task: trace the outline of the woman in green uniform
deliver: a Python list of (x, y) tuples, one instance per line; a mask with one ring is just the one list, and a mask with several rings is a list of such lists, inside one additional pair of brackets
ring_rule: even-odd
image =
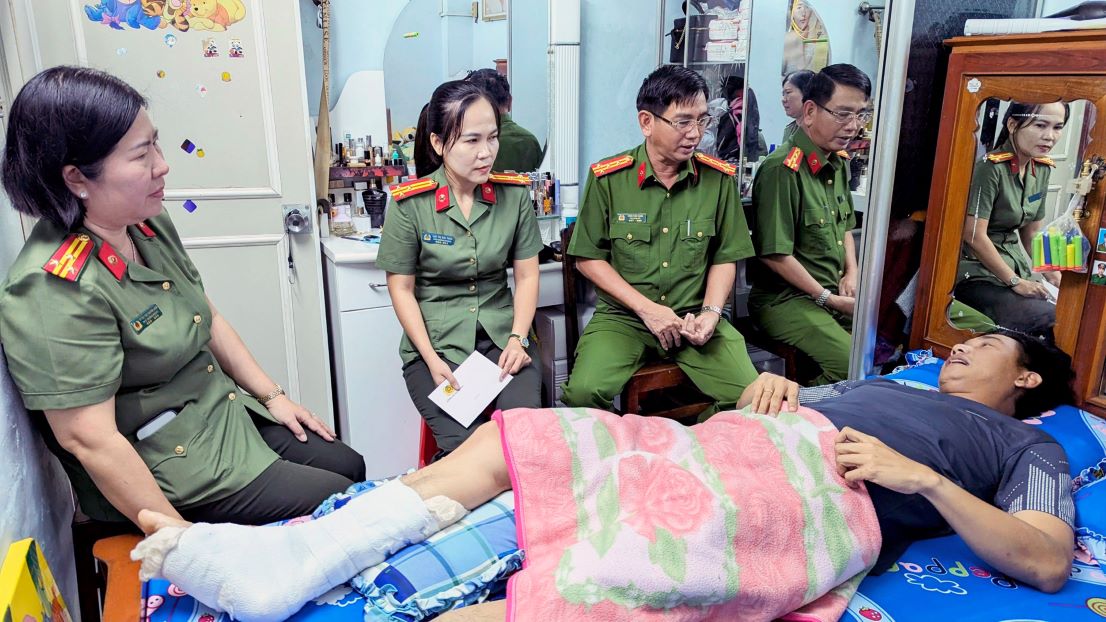
[(788, 142), (792, 137), (798, 127), (797, 121), (803, 110), (804, 91), (815, 74), (809, 70), (798, 70), (786, 74), (782, 81), (781, 102), (785, 113), (792, 121), (785, 126), (782, 139), (780, 144)]
[[(976, 164), (972, 180), (954, 297), (987, 316), (998, 326), (1040, 334), (1050, 334), (1055, 323), (1055, 306), (1048, 291), (1031, 269), (1030, 258), (1032, 238), (1041, 229), (1046, 213), (1046, 198), (1053, 161), (1048, 157), (1069, 118), (1069, 107), (1066, 103), (1032, 104), (1011, 102), (1003, 119), (1003, 128), (996, 142), (1000, 146)], [(1043, 278), (1058, 287), (1060, 278), (1058, 272), (1046, 272)]]
[(259, 366), (237, 334), (206, 297), (200, 277), (162, 204), (167, 167), (143, 97), (127, 84), (106, 73), (86, 68), (54, 67), (28, 81), (11, 107), (2, 169), (3, 185), (16, 209), (39, 219), (0, 289), (0, 337), (12, 377), (28, 410), (44, 412), (46, 442), (65, 465), (84, 513), (99, 520), (134, 520), (143, 507), (202, 521), (235, 520), (255, 524), (308, 513), (326, 497), (365, 477), (364, 459), (334, 439), (333, 433), (307, 409), (293, 402)]
[[(498, 151), (499, 114), (488, 95), (476, 84), (454, 80), (438, 87), (421, 115), (416, 133), (416, 151), (436, 169), (428, 176), (396, 186), (383, 230), (377, 266), (386, 271), (389, 293), (405, 335), (400, 345), (404, 376), (412, 400), (434, 434), (441, 456), (453, 450), (488, 418), (483, 415), (466, 427), (451, 417), (428, 398), (443, 381), (463, 391), (451, 372), (473, 352), (478, 352), (499, 366), (502, 377), (515, 376), (495, 400), (496, 408), (540, 407), (540, 361), (528, 337), (536, 308), (538, 293), (538, 255), (542, 245), (525, 175), (501, 175), (490, 172)], [(515, 286), (513, 300), (505, 269), (513, 265)]]

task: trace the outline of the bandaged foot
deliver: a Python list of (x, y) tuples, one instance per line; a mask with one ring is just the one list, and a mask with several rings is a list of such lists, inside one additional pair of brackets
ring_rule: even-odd
[(313, 598), (344, 582), (408, 544), (419, 542), (467, 514), (461, 504), (441, 496), (425, 501), (414, 491), (396, 479), (355, 498), (340, 509), (316, 520), (287, 526), (254, 527), (231, 524), (181, 523), (149, 512), (140, 517), (143, 527), (160, 528), (131, 551), (132, 560), (141, 560), (140, 578), (164, 577), (201, 602), (226, 612), (241, 622), (264, 622), (285, 620)]

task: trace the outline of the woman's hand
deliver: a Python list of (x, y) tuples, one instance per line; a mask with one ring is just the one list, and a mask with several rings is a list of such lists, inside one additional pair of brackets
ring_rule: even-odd
[(797, 412), (799, 405), (799, 385), (783, 377), (766, 372), (760, 374), (755, 380), (746, 387), (736, 405), (739, 409), (751, 404), (753, 413), (775, 416), (780, 413), (786, 401), (788, 412)]
[(328, 442), (333, 442), (336, 437), (335, 433), (311, 412), (301, 405), (294, 402), (284, 395), (280, 395), (269, 401), (265, 406), (273, 417), (281, 424), (288, 428), (300, 442), (307, 442), (307, 436), (304, 430), (305, 427), (313, 432)]
[(1052, 298), (1047, 290), (1041, 283), (1027, 279), (1022, 279), (1019, 283), (1011, 288), (1016, 293), (1024, 297), (1031, 298), (1043, 299), (1047, 300)]
[(435, 356), (433, 360), (427, 362), (427, 366), (432, 376), (435, 386), (440, 386), (442, 382), (447, 381), (454, 390), (459, 390), (461, 386), (454, 376), (448, 364), (440, 357)]
[(509, 338), (507, 347), (502, 352), (497, 365), (501, 368), (500, 382), (509, 375), (517, 374), (522, 368), (530, 364), (532, 360), (517, 338)]
[(1061, 284), (1061, 271), (1048, 271), (1043, 273), (1043, 277), (1047, 282), (1055, 287), (1059, 288)]

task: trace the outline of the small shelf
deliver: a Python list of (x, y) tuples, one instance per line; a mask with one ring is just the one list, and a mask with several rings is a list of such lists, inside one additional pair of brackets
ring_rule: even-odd
[(402, 177), (407, 176), (407, 171), (406, 167), (389, 165), (380, 167), (373, 166), (357, 167), (331, 167), (329, 178), (331, 181), (350, 180), (385, 177), (389, 176)]

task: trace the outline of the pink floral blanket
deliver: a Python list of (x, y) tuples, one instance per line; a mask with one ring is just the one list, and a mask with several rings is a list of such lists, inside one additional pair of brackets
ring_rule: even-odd
[(520, 547), (526, 549), (526, 567), (511, 579), (508, 590), (508, 622), (751, 620), (836, 621), (877, 556), (881, 542), (877, 519), (865, 488), (850, 488), (834, 469), (834, 426), (819, 413), (805, 408), (773, 418), (730, 410), (689, 428), (666, 419), (616, 415), (591, 409), (517, 409), (496, 414), (515, 492)]

